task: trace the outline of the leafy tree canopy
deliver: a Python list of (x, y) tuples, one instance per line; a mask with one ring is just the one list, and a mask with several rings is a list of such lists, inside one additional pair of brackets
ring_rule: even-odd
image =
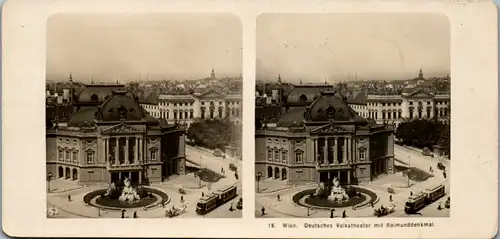
[(235, 124), (229, 120), (225, 119), (205, 119), (192, 123), (189, 128), (187, 132), (187, 137), (193, 144), (211, 149), (219, 148), (223, 150), (225, 146), (229, 145), (233, 140), (233, 142), (241, 139), (241, 126)]
[(436, 146), (440, 146), (445, 153), (448, 154), (450, 149), (450, 125), (435, 121), (431, 120), (415, 120), (408, 122), (404, 122), (399, 125), (396, 131), (396, 137), (405, 145), (409, 145), (414, 146), (420, 148), (428, 147), (429, 148), (433, 148)]

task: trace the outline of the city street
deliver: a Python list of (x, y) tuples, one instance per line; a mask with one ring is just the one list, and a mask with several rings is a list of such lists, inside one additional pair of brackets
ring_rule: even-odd
[[(182, 204), (188, 205), (185, 213), (177, 216), (181, 218), (205, 217), (210, 218), (237, 218), (242, 216), (242, 210), (236, 210), (236, 203), (242, 196), (241, 180), (235, 178), (234, 172), (229, 170), (229, 164), (232, 163), (238, 167), (238, 171), (241, 170), (241, 161), (214, 156), (209, 150), (186, 146), (186, 157), (192, 161), (220, 174), (223, 167), (225, 172), (225, 177), (216, 182), (210, 184), (210, 188), (207, 187), (207, 183), (203, 182), (201, 188), (187, 188), (186, 185), (193, 181), (193, 175), (178, 175), (167, 181), (150, 185), (150, 187), (159, 189), (169, 195), (170, 201), (164, 208), (159, 206), (146, 210), (142, 208), (128, 209), (124, 216), (128, 217), (132, 217), (133, 212), (137, 211), (138, 217), (149, 218), (165, 218), (165, 210), (173, 207), (178, 207)], [(83, 204), (83, 197), (88, 193), (94, 190), (108, 187), (105, 184), (85, 187), (68, 180), (60, 179), (51, 181), (51, 192), (47, 196), (47, 210), (51, 210), (54, 205), (57, 209), (57, 214), (52, 218), (121, 218), (121, 211), (100, 210), (94, 207)], [(208, 194), (221, 188), (237, 184), (238, 196), (203, 216), (196, 215), (196, 205), (202, 193)], [(181, 203), (181, 195), (178, 188), (182, 188), (186, 191), (186, 195), (182, 195), (183, 203)], [(231, 212), (229, 208), (232, 203), (235, 210)], [(68, 202), (67, 198), (70, 193), (72, 200)]]
[[(392, 196), (393, 202), (396, 206), (396, 211), (387, 217), (423, 216), (424, 217), (445, 217), (449, 216), (450, 209), (437, 210), (439, 203), (443, 204), (448, 196), (446, 195), (437, 201), (420, 210), (418, 214), (414, 215), (407, 215), (404, 211), (404, 206), (411, 192), (417, 193), (428, 188), (432, 188), (441, 184), (445, 184), (445, 190), (448, 195), (449, 191), (449, 160), (441, 160), (446, 167), (447, 179), (443, 178), (442, 171), (438, 170), (437, 165), (438, 159), (422, 155), (419, 150), (395, 145), (395, 149), (396, 165), (408, 166), (408, 162), (412, 166), (426, 172), (432, 167), (435, 175), (422, 182), (410, 181), (411, 187), (407, 186), (407, 177), (401, 174), (401, 172), (390, 175), (382, 175), (370, 183), (361, 184), (360, 186), (368, 189), (376, 193), (380, 198), (379, 202), (375, 204), (375, 208), (385, 205), (386, 206), (390, 204), (389, 199), (390, 194), (387, 191), (387, 185), (392, 185), (395, 192)], [(293, 195), (305, 189), (317, 187), (314, 185), (304, 185), (291, 188), (285, 188), (282, 190), (274, 192), (257, 194), (255, 206), (255, 216), (259, 218), (304, 217), (319, 218), (328, 218), (330, 214), (329, 210), (315, 209), (309, 209), (295, 204), (292, 200)], [(334, 216), (339, 216), (343, 210), (346, 210), (348, 217), (373, 217), (373, 208), (368, 207), (355, 210), (349, 208), (337, 208)], [(261, 209), (264, 205), (266, 215), (261, 216)], [(279, 202), (277, 199), (277, 194), (282, 198)], [(400, 182), (399, 184), (394, 182)]]

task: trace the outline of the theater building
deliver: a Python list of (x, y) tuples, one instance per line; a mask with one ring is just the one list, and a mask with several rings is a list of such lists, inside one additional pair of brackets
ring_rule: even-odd
[(337, 176), (342, 184), (351, 184), (359, 182), (369, 182), (381, 174), (387, 174), (394, 173), (394, 130), (392, 125), (377, 124), (372, 120), (368, 120), (360, 116), (348, 105), (346, 97), (329, 86), (307, 85), (295, 85), (293, 89), (283, 95), (283, 103), (280, 107), (266, 108), (256, 108), (256, 130), (255, 134), (256, 160), (256, 172), (270, 179), (292, 182), (321, 182), (330, 181)]
[(138, 98), (123, 89), (123, 85), (102, 85), (92, 84), (85, 86), (80, 92), (75, 93), (74, 112), (67, 118), (66, 122), (54, 122), (46, 131), (46, 156), (47, 172), (52, 172), (55, 178), (61, 178), (82, 183), (96, 183), (103, 182), (107, 183), (116, 180), (122, 180), (126, 177), (130, 178), (134, 183), (146, 183), (159, 182), (166, 179), (171, 175), (185, 173), (185, 151), (184, 140), (185, 128), (152, 117), (139, 105)]

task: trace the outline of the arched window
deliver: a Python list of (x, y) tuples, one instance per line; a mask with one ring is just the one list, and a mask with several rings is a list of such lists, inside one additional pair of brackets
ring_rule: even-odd
[(273, 170), (271, 166), (268, 166), (268, 178), (272, 178), (273, 176)]
[(96, 102), (100, 99), (99, 98), (96, 94), (93, 94), (90, 99), (92, 100), (90, 101)]
[(303, 102), (306, 101), (307, 101), (307, 96), (303, 94), (301, 96), (300, 94), (299, 100)]
[(78, 173), (77, 169), (73, 169), (72, 176), (73, 176), (73, 180), (76, 180), (74, 181), (78, 180)]
[(182, 119), (183, 118), (183, 114), (181, 113), (183, 113), (181, 109), (179, 112), (179, 119)]
[(71, 173), (70, 168), (67, 167), (65, 170), (65, 179), (70, 179), (71, 177)]
[(190, 116), (189, 116), (191, 119), (194, 118), (193, 114), (194, 110), (192, 108), (190, 111)]
[(274, 173), (275, 179), (279, 179), (280, 177), (280, 171), (278, 167), (275, 167)]
[(59, 178), (63, 178), (64, 176), (64, 170), (62, 166), (59, 166), (58, 171), (58, 176)]
[(282, 169), (282, 175), (281, 179), (284, 180), (288, 179), (287, 178), (287, 173), (286, 169)]

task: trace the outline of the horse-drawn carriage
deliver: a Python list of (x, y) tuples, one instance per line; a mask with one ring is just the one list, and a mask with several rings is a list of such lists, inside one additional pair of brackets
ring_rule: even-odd
[(380, 217), (385, 216), (389, 214), (394, 212), (395, 210), (395, 206), (394, 204), (390, 204), (389, 207), (380, 206), (380, 208), (374, 210), (374, 216)]
[(181, 205), (176, 207), (174, 204), (171, 209), (167, 209), (165, 213), (165, 217), (169, 217), (170, 218), (178, 216), (186, 212), (187, 210), (187, 205), (183, 204)]

